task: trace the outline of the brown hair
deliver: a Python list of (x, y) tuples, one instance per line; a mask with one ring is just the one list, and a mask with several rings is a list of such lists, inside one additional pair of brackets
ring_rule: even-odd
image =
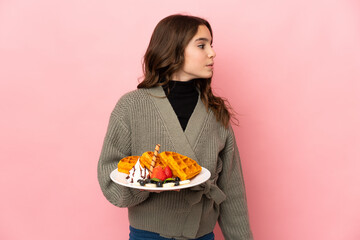
[[(212, 37), (213, 35), (210, 24), (204, 19), (198, 17), (185, 15), (171, 15), (161, 20), (155, 28), (151, 37), (149, 45), (143, 59), (143, 68), (144, 78), (141, 83), (136, 87), (141, 88), (151, 88), (151, 87), (167, 85), (173, 74), (182, 69), (185, 60), (184, 57), (184, 52), (187, 45), (197, 32), (200, 25), (205, 25), (209, 30)], [(195, 79), (195, 83), (200, 92), (200, 97), (207, 109), (211, 108), (217, 120), (227, 127), (229, 123), (230, 119), (233, 114), (229, 111), (230, 107), (227, 100), (221, 98), (213, 95), (211, 87), (211, 78), (206, 79)]]

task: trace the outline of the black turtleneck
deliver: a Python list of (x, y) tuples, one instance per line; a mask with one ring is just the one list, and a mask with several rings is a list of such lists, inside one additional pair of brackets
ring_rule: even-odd
[(167, 95), (167, 88), (170, 92), (167, 97), (175, 112), (178, 118), (182, 128), (184, 132), (188, 122), (194, 110), (197, 103), (199, 94), (195, 86), (195, 81), (193, 80), (184, 82), (180, 81), (169, 81), (168, 85), (164, 86), (163, 87)]

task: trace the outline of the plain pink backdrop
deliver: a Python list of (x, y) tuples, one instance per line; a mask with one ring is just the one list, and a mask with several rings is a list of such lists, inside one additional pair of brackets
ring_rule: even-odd
[[(128, 239), (127, 210), (115, 207), (105, 200), (97, 183), (97, 163), (111, 110), (120, 96), (126, 92), (135, 89), (141, 73), (141, 61), (154, 27), (163, 17), (175, 13), (187, 13), (207, 18), (214, 27), (214, 47), (217, 53), (213, 88), (216, 93), (228, 99), (238, 114), (240, 125), (234, 128), (241, 154), (247, 193), (251, 225), (256, 240), (360, 240), (360, 149), (360, 46), (360, 6), (358, 1), (284, 0), (275, 1), (255, 0), (198, 1), (194, 0), (172, 1), (85, 1), (75, 0), (55, 1), (35, 0), (31, 1), (1, 0), (0, 5), (0, 148), (1, 155), (0, 182), (1, 191), (0, 206), (0, 240), (40, 239), (83, 239)], [(215, 232), (218, 240), (223, 239), (218, 226)]]

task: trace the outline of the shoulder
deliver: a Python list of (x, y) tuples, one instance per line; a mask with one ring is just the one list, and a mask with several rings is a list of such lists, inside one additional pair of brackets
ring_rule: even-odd
[(147, 101), (146, 100), (148, 97), (148, 93), (147, 95), (146, 89), (138, 89), (134, 90), (124, 94), (125, 95), (121, 96), (117, 102), (113, 111), (113, 114), (120, 114), (124, 111), (128, 111), (135, 107), (138, 104), (143, 101)]
[(225, 138), (233, 138), (234, 136), (234, 132), (231, 123), (228, 124), (228, 126), (224, 126), (221, 122), (217, 120), (215, 115), (212, 110), (213, 109), (209, 109), (208, 112), (208, 116), (205, 127), (209, 129), (214, 133), (218, 133), (221, 136)]
[(142, 91), (138, 90), (133, 90), (121, 96), (117, 102), (111, 113), (111, 117), (114, 119), (125, 121), (128, 117), (127, 117), (133, 110), (134, 106), (136, 103), (137, 99), (141, 99)]
[(138, 89), (125, 93), (123, 96), (122, 95), (116, 104), (112, 112), (113, 116), (120, 119), (129, 119), (130, 117), (134, 117), (139, 113), (143, 113), (150, 112), (154, 111), (155, 107), (153, 99), (157, 97), (161, 97), (161, 90), (164, 96), (163, 91), (161, 87), (157, 87), (153, 88), (144, 89), (146, 88)]
[(147, 90), (145, 89), (137, 89), (132, 91), (131, 91), (127, 93), (120, 97), (120, 98), (117, 103), (117, 105), (132, 104), (134, 104), (145, 97), (148, 96)]

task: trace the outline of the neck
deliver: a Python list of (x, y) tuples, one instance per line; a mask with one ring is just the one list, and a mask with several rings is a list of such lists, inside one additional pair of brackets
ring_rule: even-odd
[(178, 74), (173, 74), (170, 79), (174, 81), (186, 82), (195, 79), (190, 77), (191, 76), (186, 76), (185, 74), (181, 74), (177, 73)]

